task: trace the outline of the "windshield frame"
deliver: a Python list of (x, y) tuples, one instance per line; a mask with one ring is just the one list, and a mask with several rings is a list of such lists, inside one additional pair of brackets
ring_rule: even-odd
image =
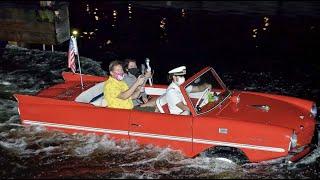
[[(187, 98), (188, 104), (191, 104), (192, 108), (193, 108), (191, 112), (195, 115), (193, 116), (198, 116), (212, 111), (221, 104), (227, 99), (231, 96), (231, 92), (226, 86), (221, 79), (214, 69), (211, 67), (207, 67), (198, 73), (189, 78), (186, 82), (181, 85), (180, 89), (183, 90), (184, 93), (183, 93)], [(200, 77), (211, 70), (211, 72), (213, 76), (213, 78), (215, 78), (223, 89), (227, 95), (218, 103), (214, 106), (208, 110), (204, 112), (198, 113), (191, 100), (189, 95), (186, 92), (186, 87), (188, 86), (198, 78)]]

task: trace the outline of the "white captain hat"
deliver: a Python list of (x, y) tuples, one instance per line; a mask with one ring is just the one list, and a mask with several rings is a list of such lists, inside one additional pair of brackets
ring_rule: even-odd
[(186, 73), (186, 66), (181, 66), (176, 68), (175, 68), (171, 70), (168, 72), (169, 74), (178, 75), (185, 75)]

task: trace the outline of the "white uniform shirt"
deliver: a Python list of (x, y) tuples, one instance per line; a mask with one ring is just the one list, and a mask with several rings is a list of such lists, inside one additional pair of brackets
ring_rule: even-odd
[[(179, 102), (183, 102), (183, 104), (187, 104), (182, 94), (178, 85), (173, 82), (168, 86), (168, 87), (166, 91), (166, 99), (168, 104), (169, 110), (171, 114), (180, 114), (184, 111), (175, 105), (179, 103)], [(188, 93), (189, 92), (192, 90), (192, 86), (189, 86), (187, 89)]]

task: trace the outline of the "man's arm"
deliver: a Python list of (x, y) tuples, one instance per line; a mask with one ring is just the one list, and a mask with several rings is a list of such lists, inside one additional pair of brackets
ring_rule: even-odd
[[(145, 78), (143, 76), (139, 76), (137, 80), (127, 91), (121, 92), (118, 96), (118, 98), (125, 100), (132, 96), (138, 87), (143, 84)], [(139, 89), (138, 93), (140, 91)]]
[(138, 87), (131, 96), (132, 99), (136, 99), (140, 97), (140, 95), (142, 95), (144, 103), (149, 100), (146, 99), (148, 98), (147, 97), (146, 93), (140, 91), (143, 86), (145, 86), (146, 82), (147, 82), (148, 78), (152, 77), (152, 76), (151, 72), (149, 72), (147, 71), (144, 76), (145, 77), (144, 81), (140, 87), (139, 85), (139, 89)]
[[(145, 71), (144, 77), (145, 75), (145, 80), (143, 84), (142, 83), (142, 87), (144, 87), (149, 77), (150, 79), (152, 77), (152, 73), (148, 71), (146, 73)], [(142, 93), (141, 91), (141, 94), (139, 94), (137, 98), (141, 97), (139, 96), (141, 95), (142, 99), (144, 103), (148, 102), (147, 94), (143, 91)]]
[(180, 102), (175, 105), (184, 111), (189, 111), (190, 113), (190, 110), (187, 105), (183, 104), (183, 102)]
[(212, 86), (213, 85), (206, 83), (203, 84), (198, 86), (192, 86), (192, 90), (191, 91), (192, 93), (196, 92), (200, 92), (205, 90), (205, 89), (209, 87), (211, 90)]
[(140, 93), (141, 87), (140, 85), (134, 92), (131, 97), (132, 99), (136, 99), (140, 97), (141, 91)]

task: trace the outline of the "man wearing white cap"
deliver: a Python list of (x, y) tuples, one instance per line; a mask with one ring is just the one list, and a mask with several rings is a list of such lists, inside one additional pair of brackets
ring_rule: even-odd
[(184, 75), (186, 74), (186, 66), (180, 66), (168, 72), (169, 74), (169, 80), (172, 80), (172, 82), (168, 87), (166, 93), (166, 99), (168, 103), (169, 110), (171, 114), (178, 114), (189, 115), (190, 113), (190, 111), (182, 94), (179, 87), (183, 82), (184, 84), (185, 79)]
[[(175, 114), (188, 115), (190, 114), (190, 111), (184, 98), (180, 90), (179, 86), (185, 82), (185, 78), (184, 76), (186, 73), (186, 67), (184, 66), (180, 66), (168, 72), (169, 74), (169, 78), (172, 82), (168, 87), (166, 93), (166, 99), (168, 103), (169, 110), (171, 114)], [(212, 84), (205, 83), (203, 84), (198, 86), (194, 86), (190, 85), (186, 88), (187, 93), (194, 92), (199, 92), (204, 90), (207, 88), (212, 88)]]

